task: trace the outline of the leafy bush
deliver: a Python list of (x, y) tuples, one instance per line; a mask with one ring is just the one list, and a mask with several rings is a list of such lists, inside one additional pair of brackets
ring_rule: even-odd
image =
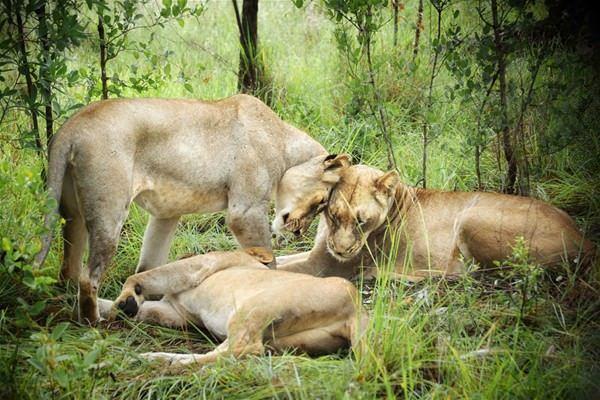
[(42, 181), (36, 169), (26, 165), (16, 169), (6, 160), (0, 160), (0, 201), (8, 212), (3, 212), (0, 217), (0, 308), (8, 314), (9, 320), (17, 326), (23, 328), (35, 325), (34, 319), (44, 310), (53, 285), (56, 281), (54, 277), (55, 273), (51, 266), (35, 270), (33, 264), (34, 257), (40, 249), (40, 236), (47, 233), (41, 222), (44, 214), (51, 212), (53, 208), (53, 200), (47, 197)]

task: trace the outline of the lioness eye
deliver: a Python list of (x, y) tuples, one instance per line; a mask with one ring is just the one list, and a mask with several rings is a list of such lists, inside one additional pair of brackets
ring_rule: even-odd
[(366, 223), (366, 219), (365, 221), (361, 216), (357, 216), (357, 222), (358, 226), (362, 226)]

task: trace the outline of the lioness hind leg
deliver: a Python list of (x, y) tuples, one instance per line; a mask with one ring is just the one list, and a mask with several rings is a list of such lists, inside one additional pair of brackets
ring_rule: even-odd
[(98, 320), (99, 316), (97, 301), (98, 288), (106, 267), (111, 261), (116, 249), (121, 229), (128, 213), (131, 198), (132, 164), (127, 160), (119, 159), (119, 153), (115, 152), (115, 158), (108, 163), (102, 157), (102, 153), (91, 151), (81, 151), (75, 155), (73, 163), (78, 167), (73, 177), (74, 188), (85, 220), (88, 233), (89, 256), (88, 263), (88, 274), (82, 273), (80, 277), (80, 284), (85, 284), (82, 291), (80, 286), (79, 307), (79, 320), (94, 323)]
[(88, 235), (83, 218), (79, 215), (75, 216), (67, 219), (63, 229), (63, 242), (64, 254), (59, 277), (60, 282), (70, 281), (77, 284), (83, 265), (83, 259)]
[(146, 301), (142, 303), (135, 318), (136, 320), (160, 325), (173, 328), (185, 328), (187, 325), (187, 319), (175, 309), (168, 301), (161, 300), (159, 301)]
[(151, 215), (144, 235), (141, 255), (136, 269), (136, 273), (142, 272), (161, 265), (166, 264), (171, 243), (179, 221), (179, 217), (164, 219), (157, 218)]
[(359, 351), (365, 351), (366, 332), (369, 321), (368, 313), (361, 306), (348, 303), (340, 307), (340, 304), (333, 303), (335, 312), (331, 313), (331, 319), (327, 321), (322, 321), (320, 326), (314, 326), (315, 318), (319, 314), (309, 313), (305, 320), (308, 329), (283, 336), (275, 335), (268, 344), (279, 351), (291, 349), (299, 349), (311, 355), (319, 355), (332, 353), (344, 348), (352, 347)]
[(203, 365), (214, 362), (220, 357), (225, 355), (228, 353), (229, 343), (227, 339), (213, 350), (204, 354), (184, 354), (160, 352), (149, 352), (140, 354), (141, 357), (151, 361), (155, 360), (165, 362), (174, 367), (179, 367), (192, 364)]
[[(89, 237), (89, 245), (90, 251), (88, 263), (88, 274), (83, 274), (80, 278), (79, 305), (79, 321), (84, 322), (95, 323), (99, 318), (99, 313), (96, 300), (100, 282), (102, 278), (107, 265), (109, 264), (116, 250), (118, 240), (122, 226), (127, 214), (127, 207), (122, 207), (112, 215), (105, 215), (105, 218), (88, 221)], [(82, 291), (82, 283), (86, 287)]]
[(262, 340), (247, 340), (257, 335), (246, 330), (242, 332), (234, 332), (234, 337), (230, 336), (222, 343), (213, 350), (204, 354), (183, 354), (155, 352), (141, 354), (142, 357), (151, 360), (160, 360), (164, 362), (168, 362), (172, 367), (179, 367), (192, 364), (199, 365), (203, 365), (215, 362), (221, 357), (226, 356), (231, 356), (238, 358), (246, 355), (257, 354), (262, 354), (264, 351)]
[(298, 349), (311, 355), (319, 355), (328, 354), (344, 348), (350, 347), (351, 341), (350, 331), (346, 319), (341, 319), (323, 326), (309, 329), (281, 337), (276, 337), (267, 344), (280, 352), (292, 349)]
[(70, 281), (77, 284), (83, 265), (83, 259), (88, 236), (86, 226), (77, 203), (77, 197), (75, 193), (71, 172), (67, 171), (64, 180), (60, 208), (60, 213), (66, 222), (63, 228), (63, 248), (64, 254), (59, 277), (60, 282)]

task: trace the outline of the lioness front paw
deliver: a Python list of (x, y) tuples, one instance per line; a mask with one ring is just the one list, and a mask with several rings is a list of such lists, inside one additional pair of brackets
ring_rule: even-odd
[(135, 296), (128, 296), (125, 301), (120, 301), (117, 305), (120, 310), (126, 315), (131, 318), (137, 315), (139, 308), (138, 304), (134, 297)]
[(115, 320), (120, 314), (124, 314), (130, 318), (135, 317), (138, 313), (140, 307), (144, 300), (142, 295), (142, 291), (140, 285), (136, 284), (133, 290), (127, 288), (123, 290), (119, 297), (115, 300), (111, 314), (109, 320)]

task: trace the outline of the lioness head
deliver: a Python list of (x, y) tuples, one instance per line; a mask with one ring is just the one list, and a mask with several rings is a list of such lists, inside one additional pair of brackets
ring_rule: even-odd
[(327, 240), (328, 251), (336, 258), (341, 261), (348, 261), (359, 253), (371, 233), (385, 223), (387, 215), (394, 203), (394, 198), (399, 179), (397, 172), (393, 171), (385, 173), (373, 168), (361, 165), (357, 165), (347, 169), (331, 194), (325, 214), (329, 227), (329, 234)]
[(305, 232), (316, 215), (324, 209), (327, 203), (331, 189), (339, 181), (341, 173), (350, 166), (350, 156), (346, 154), (334, 155), (319, 156), (286, 171), (278, 186), (276, 200), (276, 214), (272, 226), (273, 232), (280, 235), (285, 230), (292, 232), (299, 235)]

